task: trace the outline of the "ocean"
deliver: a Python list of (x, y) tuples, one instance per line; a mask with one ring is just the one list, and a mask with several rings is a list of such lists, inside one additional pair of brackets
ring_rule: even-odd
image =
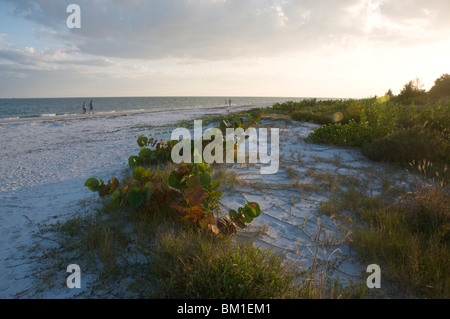
[(195, 109), (225, 107), (225, 102), (231, 99), (232, 105), (251, 106), (266, 105), (289, 100), (301, 100), (301, 98), (277, 97), (102, 97), (98, 98), (54, 98), (24, 99), (20, 98), (4, 99), (0, 99), (0, 119), (8, 119), (10, 120), (27, 118), (71, 117), (82, 114), (82, 104), (86, 101), (88, 113), (90, 100), (93, 100), (94, 111), (97, 115), (120, 114), (125, 114), (140, 112), (146, 112), (176, 110)]

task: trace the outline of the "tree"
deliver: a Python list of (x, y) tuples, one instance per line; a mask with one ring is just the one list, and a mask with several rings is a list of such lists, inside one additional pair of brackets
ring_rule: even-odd
[(420, 79), (416, 78), (415, 80), (412, 80), (405, 84), (398, 97), (400, 101), (408, 102), (412, 102), (412, 101), (416, 102), (416, 99), (420, 99), (424, 96), (426, 92), (423, 88), (423, 84), (422, 84)]
[(438, 100), (444, 98), (449, 98), (450, 96), (450, 75), (448, 74), (443, 74), (442, 76), (437, 79), (436, 80), (434, 86), (430, 89), (429, 94), (430, 98), (433, 100)]

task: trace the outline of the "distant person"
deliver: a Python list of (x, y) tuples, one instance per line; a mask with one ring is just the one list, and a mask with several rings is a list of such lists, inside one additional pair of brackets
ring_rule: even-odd
[(90, 109), (89, 114), (94, 114), (94, 111), (93, 102), (91, 99), (90, 104)]
[(86, 106), (86, 102), (83, 102), (83, 114), (86, 114), (87, 109)]
[(225, 105), (228, 105), (228, 102), (226, 98), (225, 101)]
[(228, 103), (229, 101), (229, 106), (233, 105), (232, 104), (232, 102), (230, 98), (229, 100)]

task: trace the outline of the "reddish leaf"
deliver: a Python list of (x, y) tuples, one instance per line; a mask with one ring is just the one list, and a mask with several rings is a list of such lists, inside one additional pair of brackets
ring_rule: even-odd
[(171, 206), (171, 207), (174, 211), (177, 214), (182, 217), (186, 216), (189, 213), (190, 209), (186, 207), (183, 207), (179, 205), (174, 205), (176, 204), (172, 205)]
[(198, 222), (199, 226), (204, 229), (206, 229), (211, 225), (215, 225), (215, 219), (213, 215), (209, 214), (204, 214)]
[(196, 206), (200, 204), (202, 204), (203, 200), (204, 190), (201, 185), (199, 176), (194, 176), (187, 182), (187, 187), (185, 191), (185, 195), (191, 206)]
[(185, 175), (190, 172), (189, 168), (185, 166), (182, 166), (177, 169), (177, 178), (180, 179)]
[(119, 184), (120, 184), (118, 179), (114, 177), (112, 177), (111, 180), (112, 184), (112, 188), (114, 191), (118, 189), (119, 188)]
[(203, 206), (201, 205), (196, 205), (198, 206), (191, 207), (188, 211), (188, 215), (187, 213), (186, 217), (190, 223), (196, 223), (203, 215)]

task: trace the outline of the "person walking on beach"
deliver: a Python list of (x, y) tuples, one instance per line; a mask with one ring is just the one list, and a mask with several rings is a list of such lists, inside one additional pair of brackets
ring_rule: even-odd
[(87, 109), (86, 108), (86, 102), (83, 102), (83, 114), (86, 114)]
[(230, 98), (229, 100), (228, 103), (229, 101), (229, 106), (233, 105), (232, 104), (232, 102)]
[(94, 114), (93, 102), (91, 99), (90, 104), (90, 109), (89, 114)]

